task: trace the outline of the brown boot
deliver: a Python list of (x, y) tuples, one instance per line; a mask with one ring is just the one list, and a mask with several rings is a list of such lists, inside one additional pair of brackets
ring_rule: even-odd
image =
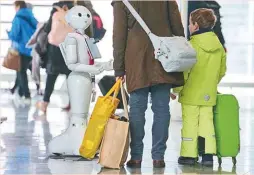
[(127, 163), (127, 167), (132, 168), (141, 168), (141, 165), (142, 161), (140, 160), (129, 160)]
[(164, 160), (153, 160), (153, 167), (156, 168), (164, 168), (165, 167), (165, 163)]

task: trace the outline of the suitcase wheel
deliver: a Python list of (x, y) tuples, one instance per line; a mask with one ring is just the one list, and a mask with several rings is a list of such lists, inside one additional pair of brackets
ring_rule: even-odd
[(222, 162), (222, 158), (218, 157), (219, 168), (220, 167), (221, 167)]
[(234, 166), (236, 166), (237, 161), (236, 158), (237, 157), (232, 157), (232, 161)]

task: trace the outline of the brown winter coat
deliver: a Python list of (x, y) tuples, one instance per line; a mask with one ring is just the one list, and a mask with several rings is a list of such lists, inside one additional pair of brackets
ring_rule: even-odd
[[(113, 38), (113, 46), (114, 64), (115, 76), (121, 76), (126, 75), (127, 88), (129, 93), (138, 89), (147, 87), (158, 84), (165, 83), (172, 84), (173, 87), (183, 85), (183, 73), (169, 73), (165, 72), (161, 65), (161, 63), (154, 58), (154, 49), (147, 35), (141, 27), (136, 21), (129, 11), (121, 1), (116, 1), (112, 2), (114, 15)], [(129, 1), (138, 12), (153, 33), (159, 36), (184, 36), (184, 31), (177, 3), (174, 1)], [(169, 3), (169, 13), (167, 9), (167, 3)], [(171, 26), (169, 28), (169, 21)]]

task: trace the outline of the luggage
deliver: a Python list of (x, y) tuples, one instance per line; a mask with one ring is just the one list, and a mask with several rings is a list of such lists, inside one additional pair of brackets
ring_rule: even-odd
[(124, 90), (122, 83), (121, 84), (121, 91), (124, 107), (124, 113), (125, 111), (124, 117), (120, 117), (112, 116), (107, 123), (102, 143), (100, 153), (99, 164), (107, 168), (119, 169), (123, 166), (127, 159), (129, 147), (129, 121), (128, 108), (125, 95)]
[[(107, 124), (109, 118), (114, 114), (117, 107), (119, 103), (119, 101), (116, 97), (120, 90), (121, 79), (115, 83), (115, 84), (105, 96), (101, 97), (98, 98), (95, 106), (91, 115), (86, 131), (84, 135), (83, 141), (79, 150), (81, 156), (87, 159), (93, 159), (96, 153), (100, 146), (103, 136), (106, 124)], [(109, 96), (113, 93), (114, 93), (114, 97)]]
[[(103, 95), (107, 95), (106, 94), (110, 89), (116, 82), (115, 77), (113, 76), (109, 76), (108, 75), (104, 76), (99, 82), (98, 85)], [(124, 109), (124, 107), (121, 93), (119, 93), (117, 97), (120, 101), (119, 105), (118, 105), (117, 109)], [(129, 97), (126, 91), (124, 89), (127, 103), (128, 106), (129, 98)]]
[(240, 150), (240, 135), (239, 114), (239, 105), (237, 100), (235, 96), (231, 95), (222, 94), (218, 94), (217, 97), (217, 103), (215, 107), (214, 108), (214, 121), (216, 138), (217, 148), (217, 153), (219, 165), (221, 165), (222, 161), (221, 158), (224, 157), (232, 157), (232, 159), (235, 166), (236, 164), (236, 157), (238, 154)]

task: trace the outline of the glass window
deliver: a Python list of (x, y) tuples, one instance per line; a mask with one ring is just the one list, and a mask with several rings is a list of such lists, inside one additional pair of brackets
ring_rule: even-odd
[(11, 28), (11, 23), (2, 23), (0, 26), (0, 39), (8, 39), (7, 33), (6, 30), (10, 30)]
[(52, 10), (51, 6), (44, 6), (46, 7), (40, 6), (36, 6), (33, 8), (33, 12), (37, 20), (41, 22), (44, 22), (48, 20), (50, 16), (51, 8)]
[[(253, 61), (254, 57), (254, 39), (253, 41), (254, 35), (254, 3), (251, 1), (233, 1), (235, 2), (219, 0), (221, 6), (221, 10), (222, 20), (221, 18), (222, 25), (222, 29), (224, 37), (226, 42), (227, 52), (227, 71), (225, 79), (236, 81), (236, 82), (249, 80), (253, 79), (254, 71), (254, 65)], [(241, 78), (235, 78), (237, 77), (243, 77)]]
[(5, 5), (0, 5), (0, 20), (3, 21), (12, 21), (15, 15), (15, 10), (13, 6), (7, 5), (9, 6)]
[(1, 54), (0, 56), (2, 57), (6, 55), (7, 52), (11, 45), (11, 42), (8, 40), (3, 40), (5, 41), (2, 40), (0, 44), (0, 48)]

